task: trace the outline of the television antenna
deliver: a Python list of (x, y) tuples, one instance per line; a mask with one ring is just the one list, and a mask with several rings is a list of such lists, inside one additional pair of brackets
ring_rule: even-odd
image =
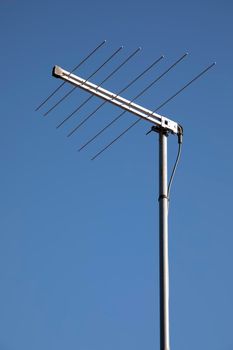
[[(158, 58), (148, 67), (122, 89), (117, 93), (112, 92), (103, 88), (102, 85), (109, 79), (136, 55), (142, 48), (137, 49), (131, 54), (116, 68), (98, 85), (94, 84), (89, 80), (117, 55), (122, 50), (122, 46), (118, 49), (109, 57), (86, 79), (74, 74), (74, 72), (105, 44), (106, 40), (102, 42), (93, 50), (76, 66), (70, 72), (58, 66), (54, 66), (52, 73), (53, 76), (64, 81), (36, 108), (36, 111), (43, 107), (67, 82), (74, 87), (59, 100), (48, 110), (43, 114), (46, 116), (51, 112), (73, 92), (77, 88), (82, 89), (91, 95), (85, 100), (61, 122), (57, 126), (58, 129), (71, 118), (85, 105), (94, 97), (104, 100), (96, 109), (85, 117), (67, 136), (70, 137), (100, 109), (108, 102), (123, 110), (120, 114), (84, 144), (79, 148), (79, 152), (85, 148), (118, 120), (127, 112), (129, 112), (139, 118), (135, 121), (120, 134), (102, 149), (92, 157), (93, 161), (143, 119), (153, 125), (147, 135), (152, 131), (159, 135), (159, 207), (159, 268), (160, 320), (160, 350), (170, 350), (169, 321), (169, 270), (168, 247), (168, 215), (170, 191), (175, 172), (180, 158), (183, 135), (183, 127), (177, 122), (169, 118), (158, 113), (158, 111), (179, 94), (213, 67), (216, 63), (211, 64), (154, 109), (150, 110), (134, 102), (168, 73), (172, 69), (176, 67), (188, 54), (184, 54), (163, 72), (158, 76), (145, 88), (131, 100), (123, 98), (120, 94), (125, 91), (163, 59), (163, 55)], [(169, 135), (175, 135), (178, 139), (178, 154), (171, 175), (169, 182), (168, 181), (167, 142)]]

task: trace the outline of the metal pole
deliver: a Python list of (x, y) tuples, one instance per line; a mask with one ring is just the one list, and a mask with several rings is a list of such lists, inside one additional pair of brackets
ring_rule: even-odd
[(170, 350), (169, 331), (169, 274), (168, 251), (168, 208), (167, 185), (167, 141), (168, 133), (161, 129), (159, 132), (159, 258), (160, 280), (160, 350)]

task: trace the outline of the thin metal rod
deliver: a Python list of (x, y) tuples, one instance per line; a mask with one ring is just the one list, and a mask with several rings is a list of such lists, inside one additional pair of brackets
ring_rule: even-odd
[[(89, 79), (95, 75), (98, 72), (113, 58), (114, 58), (123, 47), (122, 45), (120, 48), (119, 48), (102, 64), (85, 80), (83, 84)], [(44, 116), (46, 116), (60, 104), (66, 98), (78, 87), (74, 86), (70, 91), (65, 94), (62, 98), (45, 113), (44, 112)]]
[[(154, 110), (152, 113), (156, 112), (163, 107), (169, 102), (173, 99), (179, 94), (192, 83), (202, 76), (205, 73), (215, 65), (216, 65), (216, 62), (215, 62), (209, 66), (200, 73), (189, 82), (183, 87), (174, 94), (169, 98), (166, 100), (156, 108)], [(114, 143), (130, 130), (133, 127), (141, 121), (141, 119), (138, 119), (133, 123), (126, 129), (114, 139), (107, 145), (102, 149), (94, 156), (90, 159), (93, 160), (94, 160)]]
[[(86, 61), (101, 47), (106, 43), (106, 40), (105, 40), (100, 44), (91, 52), (77, 65), (71, 70), (70, 74), (77, 70), (82, 64)], [(35, 110), (36, 111), (37, 111), (53, 96), (54, 96), (55, 93), (61, 89), (61, 87), (65, 85), (66, 83), (66, 81), (64, 81), (44, 100), (41, 103)]]
[[(161, 61), (164, 57), (164, 55), (163, 54), (160, 58), (155, 61), (140, 74), (135, 78), (115, 95), (111, 100), (117, 97), (122, 93), (128, 89), (130, 87), (138, 80), (147, 72), (154, 66)], [(101, 108), (109, 101), (105, 101), (102, 103), (92, 112), (78, 125), (77, 124), (76, 128), (73, 130), (76, 131), (89, 119)]]
[(120, 119), (120, 118), (124, 112), (123, 112), (115, 118), (108, 124), (96, 134), (84, 144), (77, 150), (80, 151), (87, 147), (87, 146), (99, 136), (107, 129), (119, 119)]
[(168, 208), (167, 185), (167, 133), (162, 130), (159, 134), (159, 265), (160, 287), (160, 350), (170, 350), (169, 331), (169, 270), (168, 247)]
[(216, 62), (213, 63), (205, 69), (194, 78), (190, 81), (184, 86), (173, 95), (165, 101), (152, 112), (154, 112), (161, 108), (166, 104), (173, 99), (185, 89), (195, 81), (203, 75), (214, 66), (216, 65)]
[[(99, 84), (96, 89), (97, 89), (101, 86), (109, 79), (122, 67), (137, 53), (141, 50), (141, 48), (137, 48), (134, 52), (127, 57), (119, 66), (115, 69)], [(56, 127), (58, 128), (60, 127), (67, 121), (78, 111), (92, 98), (95, 96), (91, 95), (80, 105), (71, 113)]]
[(101, 154), (114, 143), (121, 137), (125, 134), (140, 121), (142, 120), (140, 119), (137, 120), (121, 133), (118, 137), (114, 139), (106, 146), (102, 149), (95, 155), (90, 159), (93, 160), (95, 159)]
[[(188, 54), (186, 53), (183, 55), (174, 63), (160, 75), (154, 80), (138, 94), (132, 99), (131, 103), (133, 102), (140, 97), (147, 91), (157, 82), (163, 77), (173, 68), (185, 58)], [(99, 136), (109, 127), (122, 117), (127, 111), (123, 111), (114, 119), (102, 129), (95, 135), (90, 139), (82, 146), (80, 147), (79, 151), (80, 151), (93, 141)]]

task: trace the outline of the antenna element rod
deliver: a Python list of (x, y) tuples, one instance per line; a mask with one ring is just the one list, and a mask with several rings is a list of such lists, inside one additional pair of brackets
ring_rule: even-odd
[[(77, 65), (72, 69), (70, 73), (73, 73), (75, 71), (86, 61), (101, 47), (106, 43), (106, 40), (105, 40), (100, 44), (87, 56)], [(66, 84), (66, 81), (64, 81), (41, 103), (35, 110), (36, 111), (37, 111), (53, 96), (56, 92), (60, 90), (60, 88)]]
[[(109, 58), (94, 71), (83, 83), (83, 84), (87, 81), (92, 77), (101, 69), (123, 48), (123, 46), (122, 46), (114, 52)], [(43, 115), (46, 116), (56, 107), (66, 98), (78, 87), (75, 86), (67, 93), (53, 106)]]
[[(157, 107), (152, 113), (154, 113), (156, 112), (177, 96), (179, 94), (191, 84), (199, 78), (210, 69), (217, 64), (215, 62), (209, 66), (200, 73), (189, 82), (185, 85), (173, 95)], [(102, 149), (95, 155), (90, 159), (93, 160), (94, 160), (114, 143), (119, 139), (133, 127), (141, 121), (141, 119), (138, 119), (133, 123), (126, 129), (114, 139), (107, 145)]]
[[(140, 97), (147, 91), (157, 82), (164, 76), (173, 68), (185, 58), (188, 54), (186, 53), (183, 55), (167, 69), (160, 75), (154, 80), (145, 88), (138, 94), (132, 99), (131, 103), (135, 101), (136, 99)], [(85, 143), (79, 150), (80, 151), (84, 148), (100, 135), (109, 127), (123, 116), (126, 112), (127, 111), (123, 111), (115, 118), (101, 130)]]
[[(109, 79), (122, 67), (137, 53), (142, 49), (140, 48), (139, 48), (136, 50), (131, 54), (116, 68), (95, 88), (97, 89), (101, 86)], [(92, 95), (89, 97), (80, 105), (70, 114), (56, 127), (58, 128), (60, 127), (68, 120), (81, 108), (92, 98), (93, 98), (93, 95)]]
[[(135, 78), (115, 95), (112, 99), (116, 98), (117, 97), (123, 92), (125, 91), (131, 86), (140, 78), (147, 72), (155, 65), (159, 62), (164, 58), (164, 56), (163, 54), (160, 58), (155, 61), (140, 74)], [(105, 101), (102, 103), (92, 112), (78, 125), (76, 126), (75, 131), (80, 127), (92, 116), (109, 101)]]

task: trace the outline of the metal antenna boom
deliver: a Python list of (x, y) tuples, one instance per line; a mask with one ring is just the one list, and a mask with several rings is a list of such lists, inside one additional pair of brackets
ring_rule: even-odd
[(84, 90), (111, 103), (144, 119), (149, 121), (157, 126), (161, 126), (167, 130), (174, 133), (178, 133), (178, 124), (175, 122), (165, 117), (151, 111), (145, 108), (116, 94), (85, 80), (73, 74), (71, 74), (63, 69), (57, 66), (55, 66), (53, 70), (53, 75), (64, 80), (68, 81), (75, 86), (79, 87)]

